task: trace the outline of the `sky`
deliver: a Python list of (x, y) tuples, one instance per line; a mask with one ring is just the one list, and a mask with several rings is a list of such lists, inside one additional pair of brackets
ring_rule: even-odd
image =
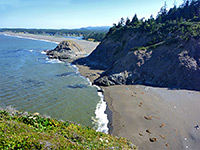
[(172, 7), (175, 2), (178, 6), (183, 3), (183, 0), (0, 0), (0, 28), (36, 28), (59, 29), (71, 29), (83, 27), (94, 26), (111, 26), (115, 23), (119, 22), (120, 18), (124, 17), (126, 19), (128, 16), (131, 20), (135, 13), (139, 18), (143, 18), (144, 16), (147, 20), (152, 14), (155, 18), (160, 9), (166, 1), (168, 9)]

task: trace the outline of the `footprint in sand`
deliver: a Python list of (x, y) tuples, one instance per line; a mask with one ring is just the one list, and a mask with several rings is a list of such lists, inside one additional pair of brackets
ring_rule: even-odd
[(139, 107), (142, 107), (142, 104), (144, 103), (140, 102)]
[(144, 116), (145, 119), (148, 120), (152, 120), (152, 116), (146, 117), (148, 116)]
[(159, 136), (163, 139), (166, 139), (166, 137), (162, 135)]
[(141, 133), (138, 134), (141, 136), (143, 136), (143, 134)]
[(147, 129), (146, 132), (150, 134), (151, 134), (150, 130)]
[(155, 137), (151, 138), (148, 139), (152, 142), (156, 142), (157, 140), (157, 138)]

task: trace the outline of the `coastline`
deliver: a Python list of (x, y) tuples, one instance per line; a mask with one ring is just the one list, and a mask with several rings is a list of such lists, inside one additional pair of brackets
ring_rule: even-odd
[[(63, 38), (57, 37), (51, 36), (53, 37), (41, 35), (28, 34), (16, 33), (6, 32), (2, 32), (1, 34), (7, 36), (11, 36), (20, 38), (24, 38), (33, 40), (37, 40), (59, 44), (59, 42), (66, 40), (72, 40), (79, 44), (84, 44), (83, 54), (79, 55), (81, 54), (78, 55), (79, 57), (87, 55), (94, 50), (94, 48), (100, 43), (96, 42), (91, 42), (83, 40), (79, 40), (72, 38)], [(107, 117), (107, 113), (105, 113), (105, 109), (107, 111), (108, 108), (107, 107), (103, 94), (100, 89), (100, 87), (93, 85), (97, 90), (97, 93), (100, 98), (100, 100), (97, 104), (95, 112), (96, 116), (96, 118), (92, 118), (92, 119), (94, 122), (95, 126), (99, 132), (103, 132), (108, 134), (109, 130), (109, 129), (107, 126), (109, 120)], [(88, 81), (92, 86), (91, 78), (86, 75), (85, 76), (79, 71), (80, 67), (80, 66), (78, 67), (77, 65), (71, 64), (73, 68), (81, 74), (84, 78), (88, 79)], [(69, 63), (70, 63), (74, 60), (69, 60), (66, 61)], [(44, 51), (40, 53), (47, 54)], [(54, 60), (57, 61), (63, 62), (59, 60)], [(76, 41), (80, 41), (80, 43), (78, 42)], [(82, 49), (82, 45), (81, 46)], [(100, 72), (102, 72), (101, 70)]]
[[(185, 90), (172, 90), (165, 88), (159, 88), (147, 86), (139, 85), (119, 85), (117, 86), (105, 87), (101, 87), (104, 91), (104, 97), (109, 109), (105, 110), (108, 116), (109, 122), (108, 126), (110, 130), (109, 133), (115, 136), (121, 136), (126, 138), (132, 141), (135, 145), (139, 146), (139, 150), (147, 150), (145, 149), (154, 150), (169, 150), (167, 149), (174, 150), (172, 149), (183, 150), (191, 149), (195, 150), (198, 149), (200, 141), (200, 130), (193, 128), (197, 125), (200, 125), (199, 115), (200, 113), (199, 106), (200, 108), (200, 92), (191, 91)], [(86, 66), (76, 65), (79, 69), (80, 74), (88, 78), (92, 83), (104, 70), (92, 70)], [(156, 141), (151, 141), (152, 137), (156, 139)], [(89, 50), (85, 50), (85, 55)], [(88, 54), (92, 52), (92, 48), (90, 51)]]
[[(197, 150), (200, 145), (200, 130), (194, 129), (195, 126), (200, 124), (199, 116), (200, 112), (199, 108), (200, 106), (200, 92), (195, 91), (172, 89), (139, 85), (114, 85), (116, 86), (105, 87), (101, 87), (104, 92), (104, 97), (107, 104), (106, 114), (108, 115), (109, 122), (108, 126), (109, 130), (109, 134), (120, 137), (124, 137), (130, 140), (142, 150), (175, 150), (186, 150), (190, 149), (193, 150)], [(99, 77), (103, 70), (93, 70), (86, 66), (80, 65), (75, 65), (79, 68), (79, 72), (84, 76), (88, 78), (92, 82)], [(152, 143), (151, 139), (155, 138), (157, 140)]]
[(48, 42), (52, 42), (58, 44), (62, 41), (68, 40), (76, 42), (82, 49), (83, 51), (78, 53), (77, 55), (80, 57), (83, 57), (90, 54), (99, 44), (99, 42), (92, 42), (84, 40), (80, 40), (73, 38), (69, 38), (59, 37), (51, 36), (39, 35), (24, 33), (20, 33), (4, 32), (0, 32), (0, 34), (2, 34), (8, 36), (12, 36), (20, 38), (25, 38), (35, 40), (39, 40)]

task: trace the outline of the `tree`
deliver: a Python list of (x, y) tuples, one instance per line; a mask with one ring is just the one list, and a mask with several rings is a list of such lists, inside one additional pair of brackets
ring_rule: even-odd
[(123, 27), (125, 25), (125, 21), (123, 17), (122, 17), (120, 21), (120, 23)]
[(131, 23), (130, 19), (127, 17), (126, 21), (126, 25), (129, 26)]
[(151, 15), (147, 22), (150, 26), (150, 30), (153, 31), (154, 31), (156, 27), (156, 23), (153, 17), (153, 15)]
[(115, 27), (117, 27), (116, 23), (113, 23), (113, 27), (117, 28)]
[(150, 20), (154, 20), (154, 18), (152, 14), (150, 17)]
[(162, 18), (160, 14), (159, 13), (156, 19), (156, 22), (159, 23), (160, 23), (162, 22)]
[(165, 0), (165, 3), (163, 7), (162, 6), (159, 13), (163, 16), (167, 14), (167, 5)]
[(119, 21), (117, 26), (115, 27), (119, 28), (123, 27), (125, 25), (125, 21), (123, 17), (122, 17), (120, 21)]
[(174, 4), (173, 2), (174, 7), (177, 7), (177, 2), (178, 1), (174, 0)]
[(131, 25), (136, 26), (139, 22), (139, 18), (138, 20), (137, 14), (135, 14), (131, 22)]

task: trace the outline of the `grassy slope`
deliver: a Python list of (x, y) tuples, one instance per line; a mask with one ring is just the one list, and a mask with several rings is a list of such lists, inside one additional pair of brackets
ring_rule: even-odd
[(32, 114), (19, 112), (15, 111), (11, 113), (4, 110), (0, 110), (0, 149), (111, 149), (137, 149), (132, 143), (128, 141), (124, 138), (119, 138), (106, 134), (99, 132), (97, 132), (89, 127), (76, 124), (68, 122), (64, 122), (60, 121), (50, 118), (46, 118), (42, 117), (37, 114)]

